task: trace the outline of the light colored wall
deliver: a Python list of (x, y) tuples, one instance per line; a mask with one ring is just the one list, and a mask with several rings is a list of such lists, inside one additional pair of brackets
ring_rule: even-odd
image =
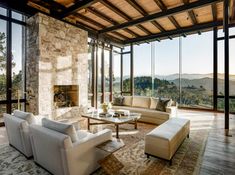
[(87, 98), (88, 96), (87, 87), (88, 79), (87, 81), (88, 63), (87, 54), (88, 50), (87, 45), (88, 36), (87, 32), (78, 28), (55, 19), (39, 13), (27, 20), (28, 27), (27, 44), (27, 79), (26, 81), (28, 94), (27, 99), (29, 103), (29, 110), (36, 114), (47, 115), (51, 118), (56, 118), (60, 117), (62, 118), (78, 116), (78, 107), (64, 108), (57, 109), (54, 107), (53, 96), (53, 85), (79, 85), (79, 105), (87, 106)]

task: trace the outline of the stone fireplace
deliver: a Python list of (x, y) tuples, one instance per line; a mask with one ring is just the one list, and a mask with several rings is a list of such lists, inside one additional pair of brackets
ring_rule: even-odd
[[(37, 115), (46, 115), (50, 118), (54, 119), (71, 117), (75, 117), (79, 115), (79, 106), (86, 106), (88, 94), (87, 89), (87, 76), (88, 66), (87, 51), (88, 53), (87, 44), (88, 36), (87, 32), (78, 28), (55, 19), (39, 13), (27, 20), (28, 31), (27, 38), (27, 51), (26, 72), (27, 100), (29, 104), (28, 109), (30, 111)], [(77, 87), (77, 99), (73, 99), (73, 102), (67, 102), (66, 106), (60, 107), (54, 105), (54, 91), (56, 87), (58, 90), (58, 84), (62, 87), (68, 87), (72, 85)]]

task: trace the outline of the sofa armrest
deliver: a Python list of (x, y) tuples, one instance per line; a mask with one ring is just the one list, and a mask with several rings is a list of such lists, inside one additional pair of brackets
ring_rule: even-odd
[(106, 129), (104, 130), (103, 130), (95, 134), (90, 137), (79, 142), (79, 141), (74, 143), (72, 149), (74, 149), (80, 152), (82, 150), (84, 151), (96, 146), (102, 143), (112, 139), (112, 131), (110, 129)]
[(169, 107), (166, 107), (166, 112), (170, 114), (171, 117), (176, 117), (177, 113), (177, 106), (173, 106)]

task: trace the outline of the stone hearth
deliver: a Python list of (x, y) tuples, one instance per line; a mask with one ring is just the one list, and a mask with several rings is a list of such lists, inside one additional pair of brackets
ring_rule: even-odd
[[(87, 44), (88, 36), (87, 32), (78, 28), (42, 14), (39, 13), (27, 20), (28, 29), (27, 34), (27, 53), (26, 70), (27, 74), (26, 78), (27, 94), (27, 98), (29, 105), (27, 110), (40, 115), (46, 115), (50, 118), (55, 119), (62, 118), (75, 117), (79, 115), (79, 106), (86, 106), (88, 94), (87, 89), (87, 73), (88, 69), (87, 50)], [(53, 89), (54, 85), (79, 85), (78, 106), (74, 107), (58, 108), (55, 107), (53, 98), (54, 94)]]

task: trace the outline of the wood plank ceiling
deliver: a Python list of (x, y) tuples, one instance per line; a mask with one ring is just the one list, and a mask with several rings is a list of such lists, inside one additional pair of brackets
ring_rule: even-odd
[(27, 5), (49, 14), (63, 20), (66, 20), (76, 25), (83, 26), (93, 32), (100, 36), (105, 35), (120, 43), (125, 44), (151, 40), (159, 40), (165, 38), (170, 38), (180, 34), (184, 36), (192, 32), (192, 29), (199, 33), (205, 29), (211, 28), (214, 26), (221, 26), (223, 18), (223, 0), (29, 0)]

